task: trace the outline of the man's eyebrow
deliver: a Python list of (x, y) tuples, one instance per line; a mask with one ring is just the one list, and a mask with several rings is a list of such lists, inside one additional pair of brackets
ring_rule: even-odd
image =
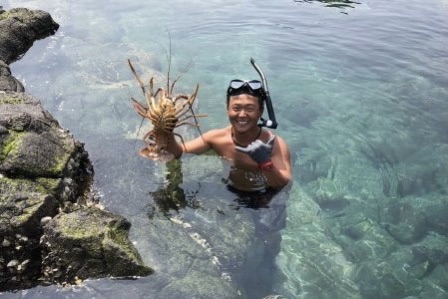
[(247, 105), (239, 104), (234, 104), (230, 105), (230, 107), (235, 108), (241, 108), (239, 107), (250, 108), (255, 107), (255, 104), (245, 104)]

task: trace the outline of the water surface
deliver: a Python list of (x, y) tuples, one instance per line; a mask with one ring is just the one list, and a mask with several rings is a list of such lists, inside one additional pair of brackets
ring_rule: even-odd
[[(12, 73), (23, 82), (27, 91), (40, 99), (45, 107), (86, 146), (95, 167), (95, 187), (107, 209), (122, 215), (132, 222), (131, 237), (146, 263), (155, 267), (157, 274), (136, 280), (100, 280), (86, 282), (84, 287), (61, 289), (54, 286), (1, 295), (7, 297), (95, 297), (178, 298), (195, 277), (216, 277), (215, 284), (235, 283), (240, 291), (250, 297), (280, 294), (289, 298), (354, 297), (375, 298), (382, 283), (390, 297), (419, 296), (446, 296), (447, 261), (431, 260), (432, 270), (415, 270), (411, 250), (435, 242), (446, 245), (446, 222), (434, 212), (447, 210), (448, 76), (448, 5), (446, 1), (304, 1), (201, 1), (114, 1), (8, 0), (3, 8), (24, 7), (48, 11), (61, 26), (55, 36), (37, 42), (22, 60), (11, 65)], [(222, 183), (222, 164), (218, 157), (185, 157), (182, 167), (183, 183), (169, 185), (165, 166), (138, 157), (137, 153), (142, 144), (137, 137), (141, 121), (130, 105), (130, 96), (141, 98), (140, 90), (126, 63), (129, 57), (146, 80), (155, 75), (157, 84), (165, 85), (168, 53), (172, 60), (173, 77), (189, 66), (178, 85), (178, 92), (192, 93), (196, 83), (200, 83), (197, 111), (210, 115), (200, 121), (203, 131), (227, 125), (225, 110), (225, 90), (231, 78), (258, 79), (248, 60), (253, 57), (267, 76), (279, 124), (278, 132), (290, 145), (294, 168), (294, 184), (288, 203), (286, 228), (282, 230), (282, 241), (273, 241), (274, 246), (280, 245), (280, 252), (275, 261), (278, 274), (269, 277), (270, 265), (253, 263), (248, 276), (264, 275), (269, 287), (257, 295), (255, 282), (237, 276), (246, 266), (239, 263), (257, 260), (245, 254), (252, 243), (257, 248), (252, 218), (260, 211), (235, 207), (232, 196)], [(427, 220), (429, 214), (436, 221), (423, 221), (422, 235), (407, 238), (401, 224), (416, 227), (420, 216)], [(399, 210), (408, 207), (413, 217), (398, 213), (401, 222), (386, 230), (386, 224), (395, 207)], [(346, 240), (358, 223), (368, 226), (363, 238)], [(381, 270), (400, 281), (393, 294), (393, 282), (367, 274)], [(165, 192), (181, 192), (177, 202), (163, 205)], [(192, 129), (183, 132), (187, 139), (199, 134)], [(382, 244), (367, 251), (364, 244)], [(393, 268), (378, 268), (382, 260)], [(222, 262), (217, 267), (215, 257)], [(394, 269), (406, 269), (397, 274)]]

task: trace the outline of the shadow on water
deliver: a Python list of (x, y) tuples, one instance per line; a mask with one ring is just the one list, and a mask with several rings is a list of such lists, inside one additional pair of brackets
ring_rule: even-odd
[(326, 5), (324, 6), (326, 7), (339, 8), (341, 13), (348, 14), (346, 10), (344, 9), (351, 8), (355, 8), (355, 5), (361, 4), (361, 2), (354, 1), (348, 0), (294, 0), (294, 2), (301, 3), (307, 3), (320, 2)]
[(169, 218), (173, 213), (179, 213), (179, 211), (187, 207), (194, 209), (200, 208), (200, 206), (196, 199), (197, 190), (190, 192), (186, 191), (179, 186), (183, 183), (182, 164), (182, 160), (174, 160), (166, 163), (166, 183), (162, 184), (156, 191), (149, 192), (149, 195), (153, 198), (155, 205), (148, 205), (148, 210), (147, 214), (149, 218), (153, 218), (156, 213), (160, 213)]

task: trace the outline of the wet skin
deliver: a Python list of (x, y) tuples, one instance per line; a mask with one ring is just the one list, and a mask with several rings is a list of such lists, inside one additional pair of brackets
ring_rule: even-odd
[[(184, 153), (200, 154), (210, 149), (214, 150), (218, 155), (232, 161), (235, 168), (242, 172), (247, 171), (253, 172), (258, 171), (258, 164), (250, 158), (247, 154), (240, 152), (235, 149), (235, 142), (241, 146), (246, 146), (257, 139), (259, 139), (265, 143), (274, 135), (270, 130), (258, 127), (257, 123), (263, 112), (258, 102), (258, 98), (248, 94), (242, 94), (230, 97), (227, 110), (230, 126), (223, 128), (211, 130), (207, 132), (195, 139), (188, 142), (183, 146), (176, 141), (173, 134), (169, 143), (168, 150), (178, 158)], [(288, 146), (280, 136), (277, 136), (272, 149), (271, 159), (273, 163), (273, 167), (263, 172), (266, 179), (267, 186), (275, 188), (280, 188), (286, 185), (291, 179), (291, 171), (290, 154)]]

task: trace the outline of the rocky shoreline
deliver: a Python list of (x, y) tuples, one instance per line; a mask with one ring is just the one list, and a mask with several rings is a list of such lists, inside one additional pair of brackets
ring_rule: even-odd
[(130, 223), (122, 217), (103, 210), (91, 189), (94, 172), (84, 145), (73, 137), (68, 130), (62, 128), (49, 112), (44, 110), (39, 100), (26, 93), (24, 87), (11, 73), (9, 65), (18, 60), (29, 50), (35, 41), (53, 35), (60, 26), (44, 11), (18, 8), (5, 11), (0, 6), (0, 292), (27, 288), (42, 284), (73, 284), (87, 278), (141, 276), (151, 274), (152, 270), (144, 265), (138, 253), (128, 238)]

